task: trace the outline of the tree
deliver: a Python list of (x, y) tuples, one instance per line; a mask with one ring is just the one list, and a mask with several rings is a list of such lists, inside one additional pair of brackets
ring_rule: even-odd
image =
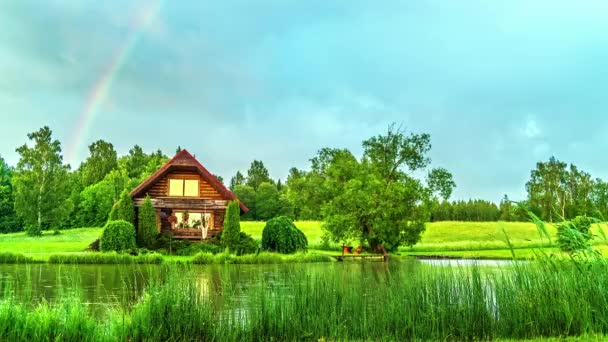
[(154, 173), (160, 168), (169, 160), (168, 156), (164, 155), (161, 150), (157, 150), (157, 151), (149, 155), (148, 158), (144, 173), (139, 177), (146, 177)]
[(63, 165), (60, 142), (52, 139), (52, 131), (46, 126), (36, 132), (28, 134), (28, 138), (34, 142), (34, 146), (30, 148), (26, 144), (16, 149), (20, 155), (20, 159), (17, 165), (16, 171), (12, 180), (15, 191), (15, 210), (28, 229), (28, 234), (34, 236), (41, 235), (42, 228), (49, 227), (58, 228), (61, 220), (65, 218), (69, 210), (67, 182), (69, 166)]
[(222, 240), (225, 246), (230, 250), (236, 253), (235, 248), (239, 243), (240, 235), (240, 206), (238, 201), (231, 201), (228, 206), (226, 210), (224, 225), (224, 229), (222, 235)]
[(11, 180), (12, 180), (12, 171), (1, 156), (0, 158), (0, 232), (5, 233), (18, 231), (22, 230), (22, 225), (14, 210), (14, 191)]
[(247, 173), (248, 173), (246, 185), (253, 187), (252, 188), (257, 191), (260, 184), (265, 183), (263, 182), (268, 182), (272, 183), (272, 179), (270, 178), (269, 173), (262, 161), (254, 160), (251, 165)]
[(265, 182), (260, 184), (256, 193), (255, 201), (256, 205), (256, 213), (257, 219), (262, 221), (266, 221), (276, 216), (280, 207), (280, 198), (279, 193), (277, 189), (273, 183)]
[(111, 171), (117, 168), (117, 154), (112, 144), (102, 140), (98, 140), (89, 146), (90, 155), (81, 167), (82, 171), (83, 183), (85, 187), (99, 182)]
[(138, 225), (137, 238), (138, 242), (141, 247), (147, 247), (151, 246), (154, 242), (158, 233), (157, 221), (156, 212), (149, 195), (146, 196), (143, 203), (139, 210), (138, 219)]
[(531, 171), (531, 176), (526, 186), (528, 193), (528, 198), (530, 205), (541, 208), (541, 219), (553, 222), (554, 214), (553, 216), (554, 208), (558, 210), (565, 217), (566, 193), (564, 186), (567, 175), (567, 164), (559, 161), (555, 157), (551, 157), (548, 162), (538, 162), (535, 169)]
[(246, 185), (239, 185), (234, 189), (234, 193), (237, 198), (250, 210), (243, 215), (242, 219), (245, 221), (257, 220), (256, 207), (256, 194), (255, 190), (251, 187)]
[(145, 173), (148, 162), (148, 157), (143, 151), (141, 147), (136, 144), (129, 152), (128, 156), (126, 156), (126, 163), (125, 167), (129, 178), (139, 178)]
[(237, 171), (236, 175), (230, 179), (230, 188), (233, 192), (235, 190), (237, 186), (245, 185), (246, 180), (245, 178), (240, 171)]
[(121, 194), (119, 202), (117, 204), (116, 214), (118, 220), (123, 220), (129, 223), (134, 224), (134, 220), (135, 216), (133, 200), (127, 190), (125, 189)]
[[(428, 185), (413, 176), (428, 168), (430, 161), (428, 154), (431, 146), (429, 134), (414, 134), (406, 135), (402, 130), (390, 125), (386, 134), (373, 137), (363, 142), (364, 152), (361, 161), (348, 158), (340, 163), (329, 161), (324, 168), (326, 176), (323, 188), (327, 191), (336, 191), (335, 195), (323, 205), (324, 222), (323, 227), (330, 238), (336, 242), (345, 242), (350, 239), (357, 239), (377, 250), (394, 250), (402, 245), (412, 245), (418, 242), (425, 227), (425, 222), (431, 217), (426, 206), (421, 204), (429, 203), (434, 195), (438, 192), (445, 194), (451, 193), (450, 189), (443, 189), (435, 185), (441, 183), (449, 187), (453, 183), (448, 172), (429, 172)], [(440, 174), (444, 179), (440, 182), (435, 180), (433, 176)], [(323, 162), (324, 156), (320, 155), (318, 161)]]
[(508, 222), (513, 220), (512, 205), (512, 204), (507, 195), (505, 194), (500, 204), (500, 220), (503, 221)]
[(118, 201), (128, 182), (126, 175), (117, 170), (113, 170), (105, 176), (103, 180), (84, 189), (80, 194), (80, 200), (78, 206), (78, 222), (80, 226), (92, 227), (95, 226), (103, 226), (108, 219), (109, 213), (115, 206), (114, 204)]

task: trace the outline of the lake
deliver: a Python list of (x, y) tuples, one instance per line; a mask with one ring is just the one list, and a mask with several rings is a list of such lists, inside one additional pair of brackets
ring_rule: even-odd
[[(145, 288), (152, 282), (163, 281), (165, 265), (69, 265), (35, 264), (33, 265), (0, 265), (0, 292), (3, 298), (14, 297), (18, 302), (35, 304), (44, 301), (52, 302), (59, 297), (65, 298), (67, 294), (75, 294), (94, 311), (99, 311), (111, 306), (131, 305), (138, 301)], [(317, 275), (331, 272), (339, 276), (350, 277), (354, 274), (363, 281), (380, 281), (397, 272), (416, 273), (420, 268), (433, 267), (456, 267), (476, 265), (492, 268), (510, 266), (512, 261), (425, 260), (404, 259), (392, 261), (388, 263), (376, 262), (354, 262), (332, 263), (263, 265), (217, 265), (187, 266), (193, 272), (184, 272), (209, 296), (221, 296), (228, 292), (237, 296), (246, 296), (247, 288), (262, 283), (278, 287), (289, 287), (291, 278), (300, 274)]]

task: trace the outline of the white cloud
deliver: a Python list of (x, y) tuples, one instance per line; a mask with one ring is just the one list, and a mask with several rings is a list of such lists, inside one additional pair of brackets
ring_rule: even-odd
[(531, 139), (539, 137), (541, 133), (541, 131), (535, 119), (533, 118), (529, 118), (523, 130), (525, 136)]

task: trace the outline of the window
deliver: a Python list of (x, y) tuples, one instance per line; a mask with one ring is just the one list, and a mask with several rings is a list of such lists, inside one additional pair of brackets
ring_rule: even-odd
[(208, 223), (208, 227), (211, 231), (213, 228), (212, 215), (209, 213), (202, 214), (204, 213), (189, 212), (188, 217), (188, 221), (184, 220), (184, 211), (176, 211), (174, 213), (177, 219), (176, 227), (181, 228), (193, 228), (202, 229), (202, 219), (204, 215)]
[(182, 197), (199, 197), (199, 184), (198, 180), (171, 179), (169, 181), (169, 196)]

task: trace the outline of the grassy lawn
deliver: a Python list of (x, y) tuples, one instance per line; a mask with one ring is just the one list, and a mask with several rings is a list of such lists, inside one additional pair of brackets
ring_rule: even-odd
[(101, 228), (81, 228), (61, 231), (61, 235), (53, 235), (53, 231), (44, 232), (42, 237), (28, 237), (25, 232), (6, 234), (0, 235), (0, 252), (20, 253), (31, 256), (41, 260), (46, 260), (50, 254), (61, 253), (77, 253), (85, 251), (90, 243), (100, 237), (102, 230)]
[[(533, 258), (541, 249), (546, 253), (560, 253), (554, 248), (548, 248), (546, 239), (541, 238), (535, 226), (530, 223), (482, 222), (439, 222), (429, 223), (420, 243), (412, 248), (403, 247), (399, 250), (400, 254), (407, 255), (447, 256), (473, 258), (495, 258), (504, 259), (511, 258), (511, 252), (507, 246), (503, 230), (505, 231), (515, 248), (515, 254), (517, 258)], [(0, 235), (0, 252), (21, 253), (39, 260), (47, 260), (51, 254), (64, 253), (84, 253), (88, 245), (101, 235), (102, 228), (80, 228), (61, 231), (61, 235), (55, 235), (51, 232), (44, 232), (43, 237), (29, 237), (23, 232)], [(317, 221), (302, 221), (296, 223), (297, 227), (303, 231), (307, 237), (311, 246), (320, 245), (322, 233), (321, 223)], [(249, 234), (260, 242), (265, 222), (241, 222), (241, 230)], [(554, 226), (547, 224), (547, 229), (554, 239), (556, 231)], [(608, 246), (596, 246), (603, 254), (608, 255)], [(336, 251), (323, 251), (313, 250), (314, 253), (334, 255)], [(168, 257), (167, 259), (183, 260), (188, 257)]]

